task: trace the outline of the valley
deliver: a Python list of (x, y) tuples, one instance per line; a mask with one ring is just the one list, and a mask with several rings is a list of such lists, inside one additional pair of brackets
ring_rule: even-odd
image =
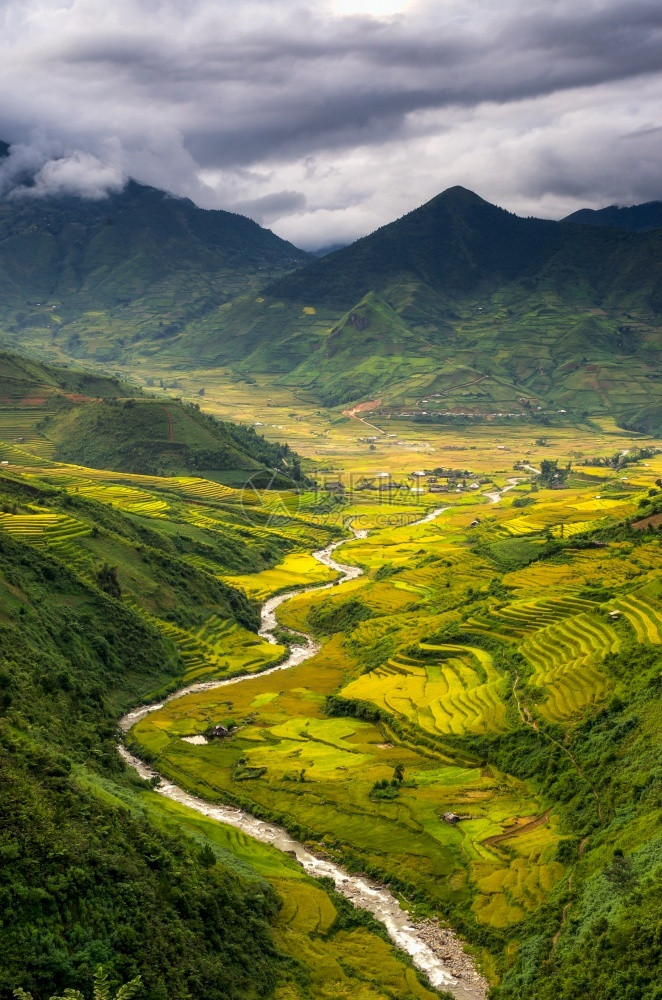
[[(190, 795), (233, 807), (286, 829), (313, 857), (388, 886), (417, 921), (438, 917), (461, 935), (497, 997), (519, 997), (522, 975), (532, 977), (537, 996), (572, 996), (574, 969), (597, 916), (583, 914), (616, 857), (627, 856), (631, 881), (600, 896), (604, 935), (625, 933), (614, 901), (636, 890), (642, 928), (651, 915), (645, 886), (654, 884), (653, 823), (655, 685), (662, 634), (661, 550), (654, 524), (662, 495), (660, 442), (594, 422), (579, 427), (520, 425), (507, 435), (487, 424), (468, 432), (387, 420), (376, 442), (359, 441), (367, 430), (352, 416), (320, 409), (273, 386), (234, 386), (220, 379), (204, 398), (211, 410), (292, 442), (306, 470), (343, 488), (240, 489), (198, 476), (163, 477), (69, 465), (49, 459), (40, 439), (2, 444), (2, 488), (13, 499), (0, 516), (2, 535), (66, 564), (84, 586), (101, 587), (172, 649), (181, 667), (143, 691), (143, 702), (193, 684), (199, 688), (148, 713), (127, 734), (130, 749)], [(285, 978), (274, 996), (286, 998), (337, 996), (334, 975), (359, 989), (373, 948), (382, 949), (382, 967), (360, 997), (428, 996), (388, 944), (367, 944), (371, 924), (325, 935), (345, 906), (272, 852), (148, 791), (140, 792), (147, 813), (241, 859), (266, 878), (285, 901), (272, 931), (277, 945), (308, 967), (316, 986)], [(357, 568), (355, 578), (334, 585), (338, 572), (311, 559), (310, 552), (343, 538), (342, 562)], [(274, 636), (257, 635), (256, 602), (295, 587), (302, 592), (278, 603)], [(560, 467), (573, 463), (562, 488), (547, 489), (537, 473), (551, 455)], [(270, 674), (299, 643), (301, 632), (313, 635), (312, 654)], [(467, 488), (448, 488), (449, 475), (424, 475), (414, 487), (413, 470), (456, 468), (450, 479)], [(4, 406), (5, 428), (20, 428), (21, 406)], [(547, 957), (530, 967), (525, 958), (534, 938)], [(377, 490), (377, 472), (386, 470), (397, 489)], [(216, 724), (226, 728), (229, 738), (204, 737)], [(320, 906), (330, 914), (311, 926), (308, 916)], [(182, 399), (195, 394), (194, 378), (181, 386)], [(608, 975), (625, 988), (617, 966)], [(449, 491), (432, 493), (431, 478)]]

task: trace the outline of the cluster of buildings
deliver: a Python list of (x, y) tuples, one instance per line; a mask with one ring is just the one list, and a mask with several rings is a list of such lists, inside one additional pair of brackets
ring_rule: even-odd
[(370, 476), (363, 475), (355, 482), (344, 483), (339, 480), (326, 480), (321, 486), (330, 493), (343, 494), (347, 491), (368, 491), (387, 492), (401, 490), (417, 495), (428, 492), (437, 494), (454, 492), (479, 491), (482, 485), (489, 483), (489, 479), (477, 478), (476, 474), (469, 470), (438, 468), (434, 470), (417, 470), (408, 474), (404, 481), (395, 479), (389, 472), (383, 471)]

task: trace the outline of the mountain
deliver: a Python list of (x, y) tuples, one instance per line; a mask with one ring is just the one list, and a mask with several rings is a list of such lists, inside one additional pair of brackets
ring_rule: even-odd
[(201, 316), (233, 296), (259, 286), (309, 260), (311, 256), (245, 217), (224, 211), (198, 209), (191, 201), (130, 181), (122, 192), (94, 201), (73, 197), (33, 197), (28, 194), (0, 201), (0, 332), (7, 346), (47, 344), (53, 356), (113, 358), (142, 341), (158, 343), (180, 331), (191, 318)]
[(348, 244), (344, 243), (334, 243), (322, 247), (312, 251), (313, 256), (320, 258), (326, 256), (335, 251), (343, 248)]
[(652, 201), (647, 203), (626, 207), (620, 207), (616, 205), (609, 206), (599, 210), (583, 209), (577, 211), (568, 216), (564, 221), (606, 227), (614, 227), (634, 232), (646, 232), (658, 228), (662, 228), (662, 201)]
[(37, 200), (25, 198), (0, 203), (0, 327), (7, 341), (59, 358), (89, 358), (150, 369), (155, 355), (163, 366), (227, 366), (243, 374), (272, 376), (330, 406), (378, 397), (389, 411), (420, 414), (429, 419), (565, 411), (572, 415), (647, 411), (661, 402), (662, 229), (639, 232), (578, 222), (519, 218), (461, 187), (451, 188), (414, 211), (358, 241), (319, 258), (303, 253), (241, 216), (197, 209), (192, 203), (131, 182), (123, 192), (98, 203), (69, 198)]
[(541, 220), (523, 220), (487, 202), (464, 188), (456, 187), (446, 191), (422, 207), (345, 248), (310, 264), (291, 275), (270, 285), (267, 290), (274, 297), (300, 301), (321, 301), (337, 306), (349, 306), (371, 290), (381, 290), (387, 284), (405, 277), (414, 278), (447, 299), (458, 298), (470, 291), (535, 273), (563, 242), (563, 233), (554, 223)]
[(659, 372), (662, 313), (662, 231), (636, 233), (572, 223), (518, 217), (457, 186), (372, 234), (269, 284), (260, 296), (241, 296), (214, 313), (212, 323), (192, 321), (185, 333), (167, 346), (167, 357), (234, 365), (244, 371), (274, 374), (287, 383), (307, 390), (329, 405), (380, 395), (383, 403), (420, 411), (422, 401), (444, 412), (470, 413), (519, 412), (537, 406), (580, 412), (611, 412), (648, 405), (662, 394)]

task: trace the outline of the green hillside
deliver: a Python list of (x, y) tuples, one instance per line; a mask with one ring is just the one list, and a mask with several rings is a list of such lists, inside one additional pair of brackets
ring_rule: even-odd
[(30, 344), (49, 349), (50, 356), (116, 358), (139, 342), (161, 342), (181, 331), (190, 319), (201, 316), (231, 297), (262, 284), (310, 259), (308, 255), (247, 218), (230, 212), (198, 209), (192, 202), (131, 181), (122, 192), (97, 201), (68, 197), (37, 199), (26, 197), (0, 201), (0, 333), (7, 345)]
[[(236, 632), (255, 627), (255, 610), (244, 598), (203, 571), (180, 562), (176, 545), (156, 519), (124, 513), (99, 501), (5, 472), (0, 482), (0, 558), (0, 765), (3, 775), (0, 828), (0, 888), (3, 953), (0, 975), (0, 997), (7, 1000), (19, 983), (45, 996), (68, 985), (87, 989), (93, 967), (107, 962), (113, 979), (142, 974), (147, 998), (203, 996), (218, 998), (262, 997), (273, 988), (280, 962), (270, 936), (269, 921), (280, 905), (269, 885), (234, 862), (206, 857), (194, 842), (152, 821), (138, 800), (139, 783), (127, 776), (116, 752), (116, 718), (121, 711), (163, 685), (180, 683), (186, 666), (176, 644), (155, 622), (154, 610), (169, 618), (174, 612), (181, 623), (220, 614)], [(233, 560), (231, 530), (225, 542), (228, 563), (241, 566), (250, 548), (244, 542)]]
[(46, 405), (62, 398), (77, 399), (84, 397), (121, 397), (142, 395), (138, 387), (114, 377), (67, 366), (47, 364), (12, 352), (0, 351), (0, 405)]
[(198, 406), (167, 397), (157, 400), (144, 396), (138, 388), (113, 377), (80, 369), (41, 363), (10, 352), (0, 352), (0, 435), (41, 456), (60, 461), (136, 473), (172, 475), (201, 471), (226, 482), (241, 484), (262, 474), (265, 481), (271, 482), (274, 470), (295, 478), (300, 478), (299, 460), (286, 445), (268, 442), (252, 428), (221, 421), (201, 412)]
[[(271, 373), (313, 393), (326, 404), (343, 403), (379, 395), (384, 403), (430, 412), (430, 395), (444, 397), (435, 407), (440, 411), (486, 414), (521, 411), (523, 403), (579, 413), (612, 413), (647, 406), (662, 398), (659, 369), (662, 316), (662, 231), (632, 234), (607, 228), (516, 217), (461, 188), (453, 188), (398, 221), (269, 285), (263, 295), (238, 298), (219, 309), (210, 321), (193, 321), (182, 336), (166, 346), (165, 356), (190, 365), (196, 356), (248, 372)], [(466, 385), (482, 381), (479, 395), (467, 397)], [(351, 328), (350, 316), (361, 316), (360, 329)]]
[(82, 405), (61, 405), (58, 410), (42, 420), (38, 426), (44, 437), (54, 445), (53, 458), (59, 461), (77, 463), (88, 466), (155, 475), (173, 475), (203, 471), (220, 475), (220, 479), (234, 479), (261, 472), (268, 478), (272, 475), (264, 468), (298, 472), (298, 463), (290, 454), (288, 446), (269, 443), (251, 428), (220, 421), (203, 413), (193, 404), (184, 404), (176, 400), (127, 399), (122, 401), (97, 401)]

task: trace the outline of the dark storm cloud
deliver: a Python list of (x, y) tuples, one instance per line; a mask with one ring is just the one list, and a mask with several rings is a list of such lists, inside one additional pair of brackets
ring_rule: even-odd
[[(209, 18), (201, 20), (199, 34), (190, 31), (182, 16), (183, 35), (171, 35), (173, 5), (127, 4), (138, 30), (132, 32), (128, 18), (119, 27), (71, 25), (70, 37), (53, 37), (40, 45), (41, 73), (53, 72), (55, 84), (77, 81), (84, 93), (87, 79), (93, 81), (93, 96), (99, 87), (111, 87), (110, 100), (117, 105), (139, 101), (160, 110), (183, 131), (196, 158), (206, 164), (238, 164), (311, 146), (340, 147), (397, 133), (408, 113), (450, 106), (473, 106), (485, 101), (510, 102), (572, 88), (590, 86), (659, 71), (662, 64), (662, 5), (647, 0), (588, 4), (583, 10), (567, 3), (544, 3), (537, 12), (529, 3), (507, 3), (499, 18), (476, 7), (470, 22), (458, 25), (445, 21), (446, 4), (435, 4), (397, 20), (332, 19), (285, 4), (264, 7), (262, 24), (235, 23), (227, 6), (225, 19), (202, 4), (189, 5)], [(189, 106), (191, 120), (177, 112)], [(161, 21), (156, 11), (171, 15)]]
[[(443, 137), (475, 118), (475, 142), (484, 142), (487, 119), (500, 122), (503, 152), (511, 136), (553, 134), (549, 108), (554, 104), (557, 121), (584, 105), (593, 130), (607, 137), (613, 128), (609, 106), (598, 95), (610, 93), (612, 102), (628, 101), (626, 91), (640, 80), (648, 89), (662, 68), (662, 5), (646, 0), (587, 0), (581, 5), (560, 0), (507, 0), (490, 6), (477, 0), (421, 0), (395, 18), (331, 17), (320, 4), (289, 2), (214, 3), (209, 0), (118, 0), (113, 6), (99, 0), (25, 0), (4, 4), (4, 42), (0, 41), (0, 131), (33, 154), (57, 139), (68, 154), (79, 156), (65, 176), (73, 178), (85, 167), (82, 150), (113, 169), (200, 198), (214, 200), (201, 177), (217, 171), (226, 189), (225, 202), (244, 205), (262, 219), (300, 212), (315, 201), (284, 175), (269, 189), (271, 171), (312, 156), (322, 159), (352, 157), (357, 150), (372, 150), (376, 160), (385, 148)], [(528, 190), (555, 191), (562, 195), (584, 186), (583, 180), (571, 181), (578, 152), (561, 149), (547, 155), (538, 186), (529, 177)], [(631, 121), (624, 131), (652, 142), (659, 121)], [(357, 201), (347, 185), (324, 203), (334, 211)], [(636, 144), (631, 151), (616, 158), (636, 171)], [(549, 145), (543, 137), (538, 148), (541, 158)], [(90, 160), (96, 176), (92, 191), (103, 174)], [(540, 107), (539, 121), (531, 111), (531, 103)]]

